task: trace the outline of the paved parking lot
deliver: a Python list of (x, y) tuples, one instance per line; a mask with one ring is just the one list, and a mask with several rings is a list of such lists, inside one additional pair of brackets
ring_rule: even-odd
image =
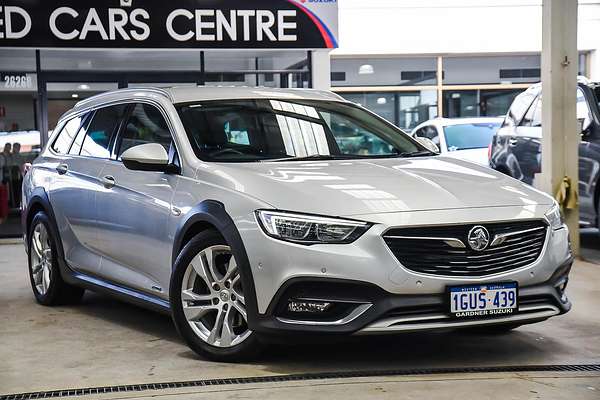
[[(188, 349), (178, 336), (169, 318), (104, 297), (87, 293), (82, 305), (53, 308), (41, 307), (34, 302), (27, 276), (25, 255), (22, 245), (1, 245), (0, 253), (0, 394), (45, 390), (231, 377), (261, 376), (309, 372), (399, 368), (526, 365), (543, 364), (577, 364), (600, 363), (600, 265), (580, 261), (575, 265), (569, 290), (575, 308), (569, 314), (535, 325), (523, 327), (510, 334), (497, 336), (462, 332), (408, 334), (381, 338), (362, 337), (325, 344), (301, 344), (286, 346), (272, 346), (263, 357), (253, 363), (241, 364), (212, 363), (201, 359)], [(520, 390), (525, 398), (536, 398), (529, 390), (552, 392), (544, 380), (556, 380), (554, 395), (541, 398), (560, 398), (570, 388), (576, 388), (582, 396), (573, 398), (600, 398), (600, 374), (538, 376), (540, 381), (536, 383), (537, 375), (519, 376), (513, 374), (497, 377), (459, 376), (453, 387), (472, 388), (464, 379), (487, 383), (482, 385), (481, 394), (494, 392), (483, 388), (500, 379)], [(444, 394), (447, 380), (436, 377), (424, 386), (413, 385), (418, 379), (353, 380), (340, 382), (339, 389), (345, 391), (344, 386), (363, 382), (364, 386), (351, 392), (364, 398), (371, 389), (382, 393), (388, 389), (398, 392), (400, 385), (417, 396), (425, 386)], [(277, 396), (268, 397), (263, 390), (271, 386), (244, 388), (247, 398), (274, 398), (289, 397), (291, 384), (278, 386)], [(312, 383), (295, 384), (308, 398), (314, 389)], [(233, 386), (228, 386), (216, 398), (232, 397)], [(203, 388), (194, 398), (203, 398), (208, 392)], [(330, 383), (324, 383), (323, 391), (334, 390)]]

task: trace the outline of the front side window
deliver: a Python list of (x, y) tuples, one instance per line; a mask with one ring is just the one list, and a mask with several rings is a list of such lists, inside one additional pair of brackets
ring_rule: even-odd
[(80, 155), (101, 158), (110, 158), (110, 147), (111, 139), (117, 129), (127, 107), (127, 105), (116, 105), (98, 109), (95, 113), (89, 126), (80, 151)]
[(394, 157), (428, 153), (425, 149), (401, 131), (355, 105), (335, 102), (266, 100), (232, 100), (228, 101), (211, 101), (177, 106), (180, 117), (196, 154), (200, 159), (208, 161), (256, 161), (280, 158), (295, 158), (311, 156), (323, 156), (335, 158)]
[(491, 141), (493, 136), (500, 127), (500, 123), (472, 123), (452, 125), (444, 127), (444, 133), (447, 147), (449, 151), (483, 148), (487, 148)]
[(166, 121), (159, 110), (155, 107), (151, 105), (139, 103), (134, 106), (127, 119), (123, 128), (116, 158), (120, 159), (121, 155), (128, 149), (135, 146), (150, 143), (157, 143), (162, 145), (168, 153), (172, 140)]

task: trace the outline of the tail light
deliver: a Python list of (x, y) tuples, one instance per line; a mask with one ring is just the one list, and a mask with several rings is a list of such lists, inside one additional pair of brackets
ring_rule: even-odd
[(492, 144), (491, 142), (488, 146), (488, 160), (490, 160), (491, 162), (492, 148)]

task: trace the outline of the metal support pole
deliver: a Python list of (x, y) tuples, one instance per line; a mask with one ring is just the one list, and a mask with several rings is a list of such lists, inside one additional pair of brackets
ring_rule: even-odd
[[(564, 178), (569, 177), (572, 191), (578, 191), (578, 149), (580, 137), (576, 116), (576, 99), (578, 62), (577, 43), (577, 17), (578, 5), (576, 1), (568, 0), (543, 0), (542, 35), (542, 122), (542, 171), (539, 187), (547, 193), (555, 196), (563, 183)], [(579, 210), (578, 205), (573, 208), (564, 210), (566, 221), (569, 228), (574, 255), (579, 255)]]
[(48, 142), (48, 105), (47, 86), (45, 78), (41, 70), (40, 50), (36, 50), (36, 64), (37, 86), (37, 94), (38, 98), (37, 105), (37, 126), (40, 132), (40, 143), (42, 147)]
[(331, 84), (331, 70), (329, 50), (312, 50), (312, 53), (310, 61), (312, 89), (330, 90)]
[(443, 57), (438, 55), (437, 60), (437, 70), (436, 68), (437, 74), (437, 89), (438, 117), (443, 117)]

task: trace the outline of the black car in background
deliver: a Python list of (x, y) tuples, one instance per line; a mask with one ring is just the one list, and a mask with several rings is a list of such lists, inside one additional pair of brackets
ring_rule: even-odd
[[(492, 168), (530, 184), (534, 184), (535, 174), (541, 172), (542, 102), (542, 89), (540, 83), (532, 86), (515, 98), (501, 127), (492, 139), (489, 151), (489, 161)], [(600, 200), (600, 186), (598, 182), (600, 175), (600, 84), (590, 82), (584, 78), (579, 78), (577, 90), (577, 118), (582, 129), (579, 150), (579, 176), (580, 220), (584, 226), (598, 226), (598, 212)]]

